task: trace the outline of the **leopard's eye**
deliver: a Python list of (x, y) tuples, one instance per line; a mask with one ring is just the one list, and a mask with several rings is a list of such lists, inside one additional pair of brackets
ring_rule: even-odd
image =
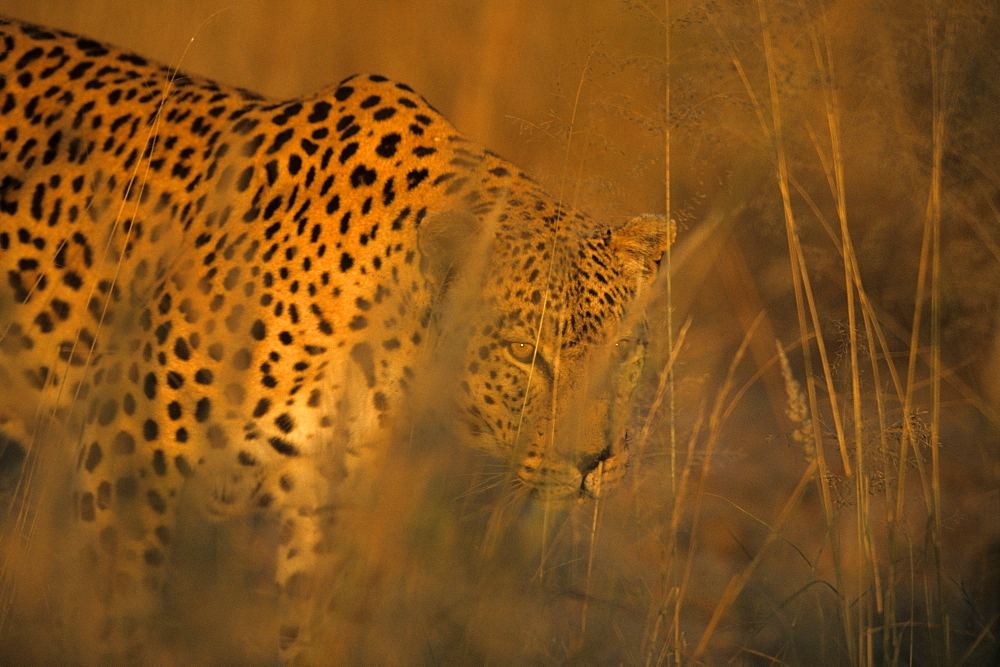
[(613, 354), (620, 360), (626, 358), (633, 348), (633, 341), (627, 338), (622, 338), (614, 343), (613, 348)]
[(522, 363), (531, 363), (535, 354), (535, 346), (529, 343), (521, 342), (510, 342), (507, 346), (508, 351), (515, 360)]

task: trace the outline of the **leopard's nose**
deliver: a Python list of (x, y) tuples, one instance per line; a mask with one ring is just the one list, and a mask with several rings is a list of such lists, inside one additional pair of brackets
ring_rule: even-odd
[(578, 466), (578, 468), (584, 477), (589, 473), (597, 469), (601, 463), (612, 457), (611, 445), (607, 445), (603, 450), (596, 454), (585, 457)]

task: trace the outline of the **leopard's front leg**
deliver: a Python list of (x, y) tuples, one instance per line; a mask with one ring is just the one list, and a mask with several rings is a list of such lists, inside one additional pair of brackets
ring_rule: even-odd
[[(315, 664), (323, 657), (316, 654), (317, 618), (322, 616), (321, 602), (322, 582), (336, 567), (332, 561), (335, 557), (330, 534), (336, 511), (331, 489), (338, 487), (307, 457), (282, 467), (272, 478), (277, 487), (279, 529), (275, 573), (279, 602), (280, 625), (278, 643), (281, 664)], [(262, 488), (267, 489), (271, 484), (265, 484)]]
[(93, 643), (102, 660), (114, 664), (150, 661), (157, 651), (158, 635), (154, 622), (161, 598), (176, 513), (177, 490), (183, 481), (187, 463), (166, 460), (162, 450), (138, 452), (134, 436), (127, 430), (121, 429), (116, 432), (104, 432), (83, 446), (79, 463), (77, 490), (74, 494), (74, 506), (83, 552), (84, 576), (88, 577), (92, 596), (96, 596), (99, 613), (91, 619)]

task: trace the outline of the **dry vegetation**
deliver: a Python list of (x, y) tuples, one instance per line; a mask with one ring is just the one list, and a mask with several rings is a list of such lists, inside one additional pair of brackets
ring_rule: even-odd
[[(1000, 656), (1000, 345), (995, 329), (1000, 291), (1000, 72), (997, 65), (1000, 13), (989, 0), (672, 0), (356, 2), (2, 2), (0, 12), (85, 32), (199, 73), (279, 97), (299, 94), (361, 69), (408, 81), (466, 133), (540, 176), (552, 192), (597, 215), (616, 218), (666, 209), (682, 228), (650, 320), (654, 350), (635, 413), (633, 470), (617, 494), (563, 512), (512, 496), (496, 463), (470, 451), (455, 451), (432, 423), (404, 443), (371, 499), (344, 498), (342, 564), (324, 585), (324, 647), (332, 662), (420, 663), (996, 664)], [(191, 514), (163, 612), (164, 637), (174, 653), (198, 662), (260, 661), (267, 654), (269, 547), (277, 527), (248, 518), (210, 526)], [(53, 453), (27, 459), (0, 442), (3, 537), (0, 663), (72, 658), (72, 628), (89, 610), (72, 606), (72, 580), (47, 576), (65, 553), (59, 517), (32, 511), (62, 478), (42, 474)]]

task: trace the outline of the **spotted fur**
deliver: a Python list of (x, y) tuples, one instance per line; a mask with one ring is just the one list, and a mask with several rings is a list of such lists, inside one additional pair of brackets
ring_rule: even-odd
[(108, 601), (109, 635), (137, 644), (130, 617), (140, 617), (161, 585), (180, 489), (196, 489), (208, 513), (276, 512), (285, 528), (277, 556), (277, 579), (291, 612), (280, 639), (284, 651), (299, 647), (307, 630), (299, 620), (325, 536), (316, 516), (327, 486), (349, 477), (384, 450), (434, 349), (448, 351), (437, 366), (454, 368), (456, 437), (509, 461), (517, 483), (541, 497), (592, 496), (623, 471), (626, 406), (641, 367), (645, 342), (642, 322), (628, 311), (651, 279), (672, 232), (663, 219), (648, 217), (613, 226), (596, 223), (554, 200), (514, 166), (469, 142), (409, 87), (375, 76), (355, 77), (310, 96), (279, 102), (175, 71), (89, 39), (12, 21), (0, 21), (0, 379), (12, 398), (0, 404), (0, 430), (24, 443), (43, 443), (61, 429), (78, 445), (75, 514), (93, 542), (97, 562), (117, 584)]

